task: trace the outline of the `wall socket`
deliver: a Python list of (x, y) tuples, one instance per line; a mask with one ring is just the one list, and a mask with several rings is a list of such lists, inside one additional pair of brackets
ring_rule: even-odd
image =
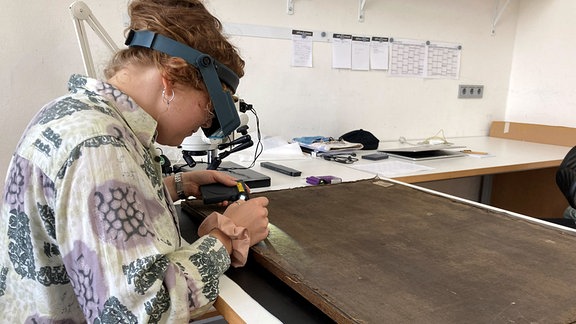
[(458, 99), (459, 98), (463, 99), (476, 98), (481, 98), (483, 97), (484, 87), (483, 85), (459, 85)]

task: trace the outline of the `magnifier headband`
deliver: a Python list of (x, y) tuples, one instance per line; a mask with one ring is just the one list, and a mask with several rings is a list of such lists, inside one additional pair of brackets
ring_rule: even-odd
[(223, 82), (234, 94), (239, 84), (239, 77), (230, 69), (217, 61), (210, 56), (195, 49), (165, 36), (146, 30), (130, 30), (124, 45), (143, 47), (153, 49), (171, 56), (180, 57), (190, 64), (196, 67), (200, 72), (215, 110), (215, 117), (210, 128), (203, 128), (205, 135), (210, 138), (222, 138), (227, 136), (240, 126), (240, 120), (234, 104), (234, 100), (229, 92), (223, 89), (222, 84)]

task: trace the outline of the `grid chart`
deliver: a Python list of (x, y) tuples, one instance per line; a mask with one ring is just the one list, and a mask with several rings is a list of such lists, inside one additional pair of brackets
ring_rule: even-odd
[(399, 42), (393, 42), (391, 45), (391, 52), (389, 73), (392, 75), (401, 76), (414, 76), (412, 77), (424, 76), (424, 60), (426, 57), (426, 47), (424, 43), (420, 44), (407, 44)]
[(439, 46), (428, 46), (427, 77), (434, 78), (446, 78), (459, 79), (460, 54), (460, 49), (456, 48), (443, 47)]

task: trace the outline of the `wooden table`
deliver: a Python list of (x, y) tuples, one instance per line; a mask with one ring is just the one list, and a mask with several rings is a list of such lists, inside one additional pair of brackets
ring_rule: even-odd
[[(264, 193), (270, 200), (271, 235), (251, 250), (255, 260), (339, 323), (566, 323), (576, 320), (576, 291), (573, 284), (576, 280), (576, 260), (574, 256), (576, 237), (573, 230), (551, 225), (459, 200), (437, 195), (394, 182), (374, 179), (333, 185), (299, 188)], [(192, 205), (198, 215), (208, 214), (213, 209), (200, 205)]]

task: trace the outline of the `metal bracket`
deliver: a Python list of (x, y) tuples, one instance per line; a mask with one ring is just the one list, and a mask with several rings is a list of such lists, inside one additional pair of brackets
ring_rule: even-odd
[(360, 22), (364, 22), (365, 14), (365, 10), (366, 0), (359, 0), (358, 18), (359, 23)]
[(292, 15), (294, 14), (294, 0), (287, 0), (287, 14)]
[(503, 13), (506, 8), (510, 2), (512, 0), (506, 0), (504, 4), (501, 7), (500, 4), (500, 0), (496, 0), (496, 8), (492, 23), (492, 27), (491, 34), (494, 35), (495, 33), (495, 28)]

